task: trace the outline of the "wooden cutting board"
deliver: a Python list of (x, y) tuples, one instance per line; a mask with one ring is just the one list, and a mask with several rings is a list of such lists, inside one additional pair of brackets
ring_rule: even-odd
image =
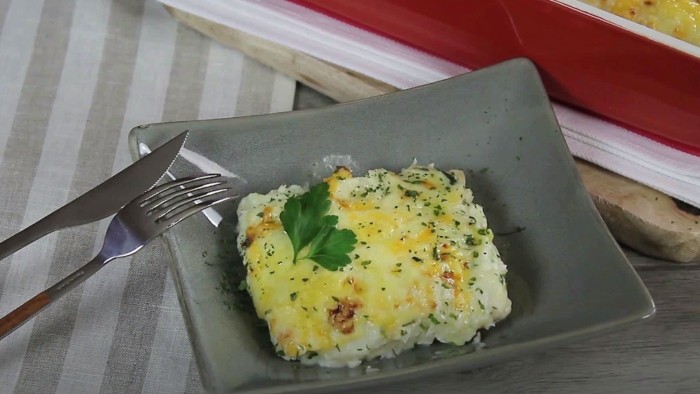
[[(631, 180), (587, 162), (577, 159), (576, 163), (583, 181), (602, 217), (617, 240), (636, 250), (657, 257), (677, 262), (688, 262), (700, 259), (700, 211), (691, 207), (681, 207), (669, 196)], [(176, 20), (283, 73), (340, 102), (350, 101), (393, 92), (400, 89), (356, 72), (321, 60), (304, 53), (238, 30), (227, 27), (174, 8), (165, 6)]]

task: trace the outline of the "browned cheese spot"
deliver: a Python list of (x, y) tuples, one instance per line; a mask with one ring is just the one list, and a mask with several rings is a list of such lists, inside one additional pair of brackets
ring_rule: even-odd
[(356, 309), (361, 308), (361, 303), (358, 301), (346, 298), (339, 300), (335, 308), (328, 310), (328, 321), (334, 328), (344, 334), (351, 334), (354, 330), (354, 319)]

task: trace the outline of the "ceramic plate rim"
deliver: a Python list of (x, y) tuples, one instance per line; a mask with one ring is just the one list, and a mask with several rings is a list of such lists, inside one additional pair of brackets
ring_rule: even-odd
[[(344, 383), (343, 388), (365, 386), (380, 381), (387, 381), (410, 374), (417, 377), (435, 371), (445, 372), (465, 368), (465, 364), (469, 364), (468, 369), (481, 367), (526, 354), (534, 351), (539, 352), (563, 344), (590, 337), (643, 321), (655, 314), (655, 306), (641, 279), (637, 276), (640, 286), (646, 293), (646, 304), (638, 304), (634, 310), (623, 316), (598, 324), (536, 339), (504, 345), (490, 349), (490, 354), (466, 363), (464, 355), (433, 361), (428, 364), (420, 364), (384, 372), (380, 374), (359, 376)], [(139, 157), (138, 146), (141, 137), (148, 133), (154, 133), (153, 126), (174, 125), (181, 122), (172, 122), (140, 126), (133, 129), (129, 135), (130, 151), (134, 160)], [(166, 238), (171, 269), (177, 288), (181, 309), (185, 308), (182, 298), (184, 296), (179, 285), (180, 279), (172, 263), (176, 258), (171, 234), (166, 234)], [(304, 390), (336, 387), (333, 382), (322, 380), (295, 382), (293, 389)], [(186, 311), (182, 310), (200, 371), (203, 371), (200, 358), (190, 324)], [(516, 59), (494, 67), (518, 66), (533, 72), (534, 67), (528, 60)], [(351, 108), (358, 103), (380, 99), (385, 96), (377, 97), (333, 106), (334, 110), (341, 108)], [(244, 117), (250, 120), (289, 116), (289, 112), (279, 114)], [(329, 111), (329, 107), (300, 111), (308, 116)], [(286, 387), (274, 386), (261, 388), (265, 392), (275, 392), (288, 391)], [(430, 89), (433, 85), (449, 83), (449, 80), (419, 87), (415, 89)], [(580, 178), (577, 178), (578, 187), (584, 188)], [(202, 376), (202, 383), (207, 385), (207, 376)], [(629, 268), (633, 270), (626, 257), (622, 256)], [(573, 159), (564, 165), (574, 166)], [(590, 200), (588, 209), (595, 209)], [(553, 112), (552, 119), (558, 128)], [(399, 95), (408, 91), (402, 91), (393, 95)]]

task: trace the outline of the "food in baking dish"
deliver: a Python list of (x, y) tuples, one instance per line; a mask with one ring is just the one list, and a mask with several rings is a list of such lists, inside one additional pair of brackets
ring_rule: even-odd
[(500, 258), (482, 208), (474, 202), (462, 171), (441, 171), (431, 166), (413, 165), (397, 173), (382, 169), (372, 170), (364, 177), (354, 177), (346, 167), (338, 168), (329, 178), (307, 190), (299, 186), (283, 186), (266, 194), (250, 194), (240, 202), (238, 210), (239, 246), (247, 271), (247, 288), (259, 317), (267, 322), (272, 342), (281, 358), (330, 367), (355, 366), (366, 360), (378, 357), (391, 357), (418, 344), (429, 344), (435, 341), (462, 345), (475, 338), (478, 330), (490, 327), (508, 315), (511, 309), (505, 283), (506, 267)]
[(633, 21), (696, 45), (700, 46), (700, 2), (696, 0), (583, 0), (585, 2)]

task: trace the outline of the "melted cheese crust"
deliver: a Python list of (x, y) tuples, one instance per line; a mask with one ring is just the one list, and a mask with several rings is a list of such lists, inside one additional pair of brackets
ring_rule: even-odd
[(587, 3), (664, 33), (688, 42), (700, 47), (700, 2), (696, 0), (582, 0)]
[(391, 357), (418, 344), (429, 344), (436, 340), (461, 346), (471, 340), (479, 329), (489, 327), (510, 313), (511, 303), (507, 296), (505, 281), (506, 268), (500, 258), (481, 206), (474, 204), (462, 171), (443, 172), (432, 167), (414, 165), (397, 174), (383, 169), (369, 171), (367, 177), (354, 177), (346, 168), (340, 168), (327, 179), (332, 202), (329, 214), (339, 216), (338, 228), (354, 230), (358, 241), (350, 255), (351, 263), (337, 271), (329, 271), (308, 260), (292, 261), (292, 245), (278, 218), (287, 198), (305, 192), (300, 186), (282, 187), (265, 195), (252, 194), (243, 199), (239, 206), (239, 246), (247, 268), (247, 285), (258, 315), (267, 322), (272, 342), (281, 357), (326, 366), (355, 366), (363, 360), (378, 357)]

